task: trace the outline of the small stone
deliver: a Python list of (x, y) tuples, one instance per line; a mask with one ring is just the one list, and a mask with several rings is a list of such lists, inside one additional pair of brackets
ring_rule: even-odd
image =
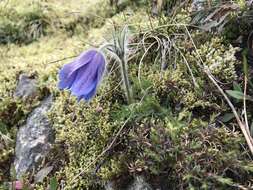
[(20, 74), (19, 79), (14, 95), (14, 97), (21, 98), (25, 100), (29, 98), (32, 98), (36, 96), (37, 92), (36, 79), (33, 78), (25, 74)]
[(153, 190), (153, 189), (150, 184), (149, 185), (143, 176), (136, 176), (133, 181), (132, 179), (129, 184), (125, 185), (125, 187), (118, 188), (120, 187), (118, 186), (123, 186), (117, 183), (119, 182), (114, 181), (110, 181), (106, 182), (106, 184), (104, 186), (105, 190), (117, 190), (121, 189), (130, 190)]
[(105, 186), (104, 184), (105, 190), (116, 190), (116, 187), (114, 182), (113, 181), (110, 181), (106, 182)]
[(126, 189), (129, 190), (152, 190), (153, 188), (148, 184), (143, 176), (137, 176), (136, 178), (135, 176), (134, 182)]
[(204, 9), (206, 2), (206, 0), (193, 0), (192, 5), (192, 11), (200, 11)]

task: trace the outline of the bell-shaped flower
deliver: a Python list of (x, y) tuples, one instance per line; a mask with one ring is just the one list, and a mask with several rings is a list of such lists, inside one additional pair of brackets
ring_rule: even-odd
[(82, 53), (77, 59), (70, 63), (63, 66), (59, 73), (59, 80), (60, 80), (58, 85), (60, 89), (69, 89), (72, 93), (73, 95), (77, 96), (79, 100), (83, 99), (87, 101), (91, 99), (96, 93), (97, 88), (103, 76), (105, 69), (106, 62), (104, 57), (102, 53), (94, 49), (93, 49)]

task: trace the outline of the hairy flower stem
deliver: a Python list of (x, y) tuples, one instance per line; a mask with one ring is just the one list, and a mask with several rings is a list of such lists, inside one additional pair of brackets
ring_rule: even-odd
[(124, 85), (124, 88), (128, 103), (129, 104), (133, 103), (133, 96), (132, 91), (129, 80), (127, 69), (127, 63), (126, 58), (121, 58), (121, 64), (120, 62), (121, 68), (121, 73)]

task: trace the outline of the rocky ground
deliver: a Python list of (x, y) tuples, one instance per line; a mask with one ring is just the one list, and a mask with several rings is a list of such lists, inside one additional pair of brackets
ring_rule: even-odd
[[(253, 132), (253, 92), (252, 67), (253, 15), (250, 1), (159, 1), (137, 0), (108, 1), (102, 0), (59, 0), (38, 1), (24, 0), (1, 0), (0, 6), (0, 189), (104, 189), (108, 190), (175, 189), (253, 189), (253, 171), (252, 152), (250, 148)], [(83, 51), (113, 41), (115, 35), (126, 26), (129, 30), (128, 61), (128, 73), (133, 93), (133, 102), (129, 104), (125, 95), (119, 66), (115, 60), (108, 56), (106, 73), (95, 97), (89, 102), (79, 101), (67, 91), (61, 91), (57, 88), (59, 70), (63, 65), (72, 61)], [(242, 132), (242, 128), (224, 97), (223, 90), (233, 105), (249, 136)]]

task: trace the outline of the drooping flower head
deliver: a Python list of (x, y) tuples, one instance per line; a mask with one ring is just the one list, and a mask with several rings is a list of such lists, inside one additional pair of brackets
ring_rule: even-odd
[(59, 73), (59, 80), (60, 78), (59, 85), (58, 85), (60, 89), (69, 89), (72, 93), (74, 95), (78, 97), (78, 100), (84, 99), (86, 101), (91, 99), (95, 94), (98, 86), (103, 76), (103, 74), (105, 70), (105, 66), (106, 62), (104, 57), (103, 54), (98, 51), (94, 49), (93, 49), (82, 53), (77, 59), (70, 63), (63, 66)]

